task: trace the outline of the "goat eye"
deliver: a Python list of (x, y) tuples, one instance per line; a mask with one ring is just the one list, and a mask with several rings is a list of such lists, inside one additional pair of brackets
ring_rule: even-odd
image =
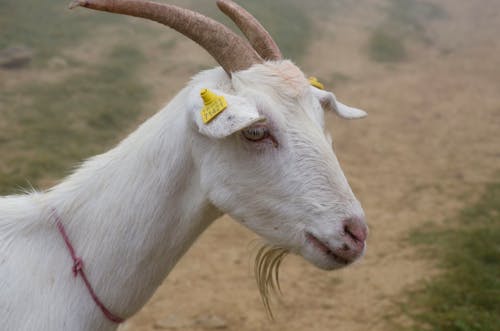
[(248, 128), (247, 128), (242, 131), (244, 137), (249, 140), (255, 142), (260, 141), (269, 137), (270, 133), (268, 128), (264, 126), (253, 126)]

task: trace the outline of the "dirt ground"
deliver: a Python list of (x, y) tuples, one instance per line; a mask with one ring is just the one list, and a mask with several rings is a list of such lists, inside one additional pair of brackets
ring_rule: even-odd
[[(500, 42), (497, 37), (500, 26), (500, 4), (494, 0), (477, 2), (447, 0), (431, 1), (444, 9), (446, 16), (425, 25), (425, 33), (432, 40), (430, 44), (415, 40), (408, 40), (409, 59), (399, 64), (381, 64), (370, 60), (365, 51), (372, 30), (384, 20), (384, 11), (379, 9), (387, 2), (365, 0), (343, 6), (329, 19), (318, 20), (321, 32), (310, 48), (301, 68), (325, 80), (343, 102), (368, 110), (370, 116), (363, 121), (347, 122), (327, 114), (328, 124), (334, 137), (336, 151), (353, 189), (364, 206), (370, 227), (367, 256), (354, 266), (335, 272), (322, 272), (298, 257), (287, 257), (281, 272), (283, 295), (282, 302), (273, 304), (277, 321), (272, 323), (267, 320), (252, 274), (253, 258), (258, 237), (227, 217), (219, 220), (201, 237), (180, 262), (144, 309), (120, 329), (141, 331), (161, 329), (162, 319), (167, 329), (192, 330), (210, 329), (211, 323), (198, 323), (213, 316), (223, 321), (219, 326), (229, 330), (386, 330), (394, 328), (394, 323), (408, 323), (398, 310), (398, 304), (407, 292), (418, 287), (419, 282), (432, 276), (437, 272), (432, 262), (427, 260), (406, 240), (412, 230), (434, 223), (443, 223), (461, 207), (475, 199), (483, 187), (500, 168)], [(181, 42), (168, 56), (179, 69), (174, 81), (158, 77), (157, 98), (164, 101), (165, 91), (170, 91), (180, 75), (189, 74), (193, 63), (207, 61), (203, 51), (195, 51), (191, 42)], [(188, 49), (189, 58), (178, 58), (176, 54), (185, 54)]]
[[(377, 63), (366, 54), (371, 32), (386, 20), (389, 1), (379, 0), (341, 1), (331, 14), (323, 13), (316, 21), (316, 37), (300, 66), (308, 74), (317, 76), (345, 103), (367, 110), (370, 116), (364, 120), (349, 122), (327, 113), (327, 122), (334, 139), (335, 150), (348, 179), (365, 210), (370, 228), (367, 253), (362, 261), (341, 271), (323, 272), (296, 256), (286, 258), (280, 272), (283, 297), (273, 304), (276, 322), (268, 321), (253, 276), (253, 258), (260, 239), (227, 216), (217, 220), (201, 237), (178, 264), (150, 301), (139, 313), (121, 326), (120, 331), (180, 330), (197, 331), (218, 328), (237, 331), (264, 330), (272, 331), (315, 330), (357, 331), (394, 329), (395, 323), (410, 324), (398, 309), (399, 303), (411, 289), (438, 272), (433, 262), (428, 260), (407, 240), (412, 231), (430, 224), (442, 224), (461, 208), (476, 199), (484, 186), (500, 169), (500, 3), (496, 0), (471, 1), (428, 0), (444, 10), (444, 17), (426, 22), (423, 27), (427, 42), (412, 37), (407, 41), (408, 59), (398, 63)], [(165, 41), (174, 40), (168, 51), (154, 38), (140, 41), (150, 63), (145, 68), (143, 79), (153, 90), (154, 97), (147, 106), (151, 110), (143, 119), (161, 107), (185, 84), (193, 73), (216, 64), (206, 53), (191, 42), (166, 31)], [(73, 50), (73, 54), (86, 53), (85, 61), (101, 55), (91, 51), (106, 48), (113, 31), (103, 31), (101, 38), (102, 47), (95, 47), (96, 41)], [(27, 77), (18, 76), (17, 84)]]
[[(432, 39), (432, 45), (424, 45), (419, 41), (408, 41), (410, 59), (398, 64), (382, 64), (370, 61), (365, 50), (371, 32), (385, 17), (380, 8), (384, 1), (362, 1), (342, 7), (328, 19), (321, 18), (321, 33), (310, 49), (302, 67), (307, 72), (334, 84), (333, 89), (338, 97), (345, 102), (367, 110), (370, 116), (363, 121), (347, 122), (328, 114), (328, 124), (334, 136), (335, 149), (352, 187), (363, 204), (371, 230), (365, 259), (353, 266), (337, 272), (322, 272), (298, 257), (287, 257), (281, 272), (283, 295), (281, 302), (274, 305), (276, 320), (273, 324), (267, 320), (252, 274), (253, 258), (258, 237), (227, 217), (218, 220), (196, 243), (180, 262), (144, 309), (124, 325), (121, 329), (142, 331), (160, 329), (164, 320), (165, 329), (202, 330), (219, 326), (229, 330), (387, 330), (393, 328), (395, 322), (406, 323), (404, 316), (399, 316), (398, 304), (408, 290), (415, 289), (421, 281), (435, 274), (432, 262), (424, 259), (406, 240), (411, 231), (427, 224), (443, 222), (462, 206), (474, 200), (482, 188), (500, 168), (500, 44), (496, 35), (500, 29), (500, 4), (494, 1), (477, 2), (433, 1), (446, 11), (446, 18), (429, 22), (424, 31)], [(189, 42), (173, 51), (185, 53), (184, 47), (193, 47)], [(202, 60), (205, 55), (199, 52), (201, 58), (181, 59), (187, 62)], [(199, 322), (212, 317), (220, 323)], [(159, 85), (168, 86), (168, 82), (162, 81)]]

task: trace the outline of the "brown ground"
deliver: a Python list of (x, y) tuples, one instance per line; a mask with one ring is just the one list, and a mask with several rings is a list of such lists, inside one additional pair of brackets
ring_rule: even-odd
[[(266, 318), (252, 274), (252, 254), (256, 236), (226, 217), (216, 222), (201, 238), (181, 261), (146, 307), (123, 326), (123, 330), (153, 330), (156, 322), (167, 318), (181, 330), (204, 330), (203, 326), (194, 326), (195, 320), (201, 316), (215, 315), (226, 321), (228, 330), (387, 330), (395, 322), (406, 322), (404, 317), (398, 317), (397, 304), (408, 290), (413, 289), (423, 280), (435, 274), (432, 262), (423, 259), (415, 247), (405, 240), (411, 231), (430, 222), (441, 223), (465, 204), (471, 202), (500, 167), (500, 44), (496, 35), (500, 30), (500, 4), (492, 0), (479, 3), (462, 1), (458, 6), (455, 0), (433, 1), (446, 11), (446, 17), (427, 23), (425, 33), (432, 39), (432, 46), (416, 40), (409, 41), (410, 59), (400, 64), (376, 64), (365, 55), (370, 31), (385, 19), (380, 7), (386, 2), (365, 0), (341, 7), (332, 20), (321, 20), (321, 33), (310, 49), (302, 67), (304, 71), (322, 78), (329, 83), (340, 77), (334, 88), (341, 100), (368, 110), (370, 115), (366, 120), (353, 122), (340, 121), (331, 114), (326, 117), (334, 135), (337, 153), (354, 190), (363, 204), (371, 230), (367, 254), (363, 261), (344, 270), (329, 273), (318, 270), (298, 257), (289, 257), (282, 268), (283, 303), (274, 305), (277, 321), (271, 324)], [(197, 54), (188, 41), (175, 48), (175, 52)], [(189, 67), (190, 61), (204, 60), (205, 55), (200, 51), (200, 58), (178, 58), (179, 67)], [(159, 79), (159, 94), (170, 83)]]
[[(329, 16), (318, 18), (318, 38), (312, 44), (302, 65), (305, 72), (315, 75), (331, 86), (341, 101), (367, 110), (370, 115), (364, 121), (347, 122), (327, 114), (328, 124), (334, 136), (336, 152), (354, 190), (364, 207), (371, 230), (366, 257), (354, 266), (335, 272), (323, 272), (294, 256), (287, 258), (281, 270), (283, 295), (282, 304), (273, 305), (277, 322), (268, 322), (252, 273), (256, 235), (226, 217), (219, 220), (199, 239), (140, 313), (123, 325), (120, 330), (154, 331), (156, 322), (167, 319), (180, 330), (206, 330), (208, 325), (195, 325), (198, 318), (214, 315), (223, 320), (227, 330), (335, 330), (339, 331), (386, 330), (393, 328), (393, 322), (407, 323), (404, 317), (399, 317), (398, 304), (408, 290), (416, 288), (420, 281), (436, 274), (432, 261), (425, 260), (406, 239), (412, 231), (429, 223), (441, 224), (461, 207), (473, 201), (500, 168), (500, 5), (496, 0), (471, 1), (431, 0), (446, 11), (446, 17), (430, 21), (425, 26), (425, 33), (432, 42), (427, 44), (417, 39), (409, 40), (409, 59), (399, 64), (380, 64), (369, 59), (366, 50), (371, 31), (386, 19), (384, 8), (389, 2), (382, 0), (359, 0), (345, 3)], [(167, 33), (175, 42), (169, 51), (158, 47), (155, 39), (141, 41), (152, 63), (145, 68), (144, 80), (154, 89), (155, 97), (150, 104), (151, 114), (169, 100), (202, 65), (207, 67), (214, 62), (191, 42)]]

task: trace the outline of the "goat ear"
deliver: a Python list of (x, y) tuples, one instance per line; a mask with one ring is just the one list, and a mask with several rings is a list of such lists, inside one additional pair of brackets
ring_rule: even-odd
[(193, 112), (196, 124), (200, 133), (211, 138), (225, 138), (255, 123), (266, 120), (258, 112), (257, 107), (253, 104), (249, 103), (246, 99), (221, 92), (222, 91), (213, 90), (209, 93), (213, 93), (218, 97), (223, 97), (225, 102), (226, 106), (222, 111), (215, 116), (210, 118), (210, 121), (206, 122), (203, 119), (202, 111), (204, 107), (204, 103), (198, 91), (196, 96), (193, 95), (193, 99), (195, 100)]
[(366, 112), (360, 109), (350, 107), (338, 101), (333, 93), (311, 86), (314, 95), (319, 101), (325, 111), (327, 110), (334, 111), (338, 115), (343, 118), (348, 119), (358, 119), (363, 118), (367, 116)]

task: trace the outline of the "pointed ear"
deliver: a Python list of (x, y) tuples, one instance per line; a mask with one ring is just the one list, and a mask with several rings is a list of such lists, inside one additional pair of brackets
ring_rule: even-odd
[(202, 111), (205, 105), (199, 91), (196, 93), (189, 94), (194, 101), (191, 106), (194, 119), (200, 133), (211, 138), (225, 138), (255, 123), (266, 120), (260, 116), (256, 106), (245, 99), (241, 97), (230, 95), (214, 89), (209, 91), (219, 97), (223, 97), (225, 101), (226, 106), (216, 110), (221, 112), (214, 116), (209, 116), (210, 121), (206, 122), (207, 118), (203, 119)]
[(359, 119), (367, 116), (366, 112), (360, 109), (350, 107), (338, 101), (333, 93), (311, 86), (314, 95), (319, 101), (325, 111), (329, 110), (335, 112), (339, 116), (345, 119)]

